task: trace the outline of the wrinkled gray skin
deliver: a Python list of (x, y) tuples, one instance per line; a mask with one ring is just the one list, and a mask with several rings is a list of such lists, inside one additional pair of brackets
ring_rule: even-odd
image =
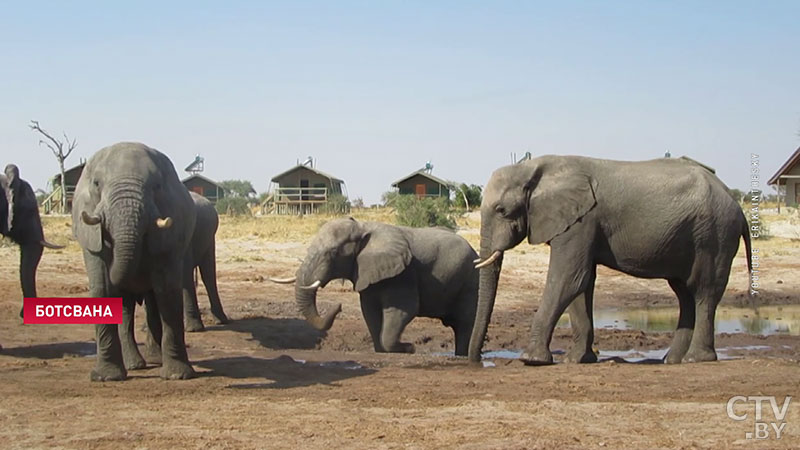
[[(227, 323), (228, 321), (221, 304), (217, 290), (215, 256), (215, 234), (218, 227), (219, 219), (214, 205), (203, 196), (190, 192), (196, 214), (196, 221), (190, 248), (187, 252), (184, 262), (183, 277), (183, 299), (184, 325), (186, 331), (200, 331), (204, 330), (199, 311), (193, 274), (194, 269), (199, 266), (202, 279), (206, 287), (211, 305), (211, 310), (218, 323)], [(151, 307), (154, 303), (152, 296), (146, 295), (144, 299), (148, 317), (147, 336), (144, 359), (139, 353), (135, 338), (133, 318), (119, 329), (125, 367), (129, 370), (144, 369), (148, 363), (158, 365), (162, 363), (161, 347), (155, 336), (160, 336), (161, 325), (157, 317), (152, 317), (154, 312)]]
[(571, 156), (544, 156), (519, 164), (500, 168), (493, 173), (485, 189), (481, 212), (481, 257), (485, 262), (495, 251), (502, 252), (497, 260), (481, 269), (478, 310), (469, 350), (470, 361), (479, 361), (496, 294), (503, 252), (517, 245), (526, 237), (531, 244), (548, 243), (551, 247), (549, 267), (541, 305), (534, 317), (530, 342), (521, 358), (528, 364), (548, 364), (553, 362), (549, 347), (556, 322), (568, 306), (575, 342), (565, 357), (571, 362), (594, 362), (597, 358), (591, 347), (593, 340), (592, 301), (597, 265), (601, 264), (637, 277), (666, 279), (679, 299), (680, 313), (678, 325), (665, 361), (669, 363), (711, 361), (717, 358), (714, 347), (714, 315), (727, 283), (733, 258), (738, 250), (739, 238), (744, 238), (750, 267), (750, 237), (742, 210), (730, 196), (725, 185), (713, 174), (698, 164), (679, 159), (662, 159), (639, 162), (622, 162)]
[(466, 355), (475, 314), (478, 280), (473, 261), (478, 255), (465, 240), (449, 230), (429, 228), (419, 229), (356, 221), (351, 218), (333, 220), (323, 225), (309, 247), (306, 258), (297, 272), (295, 288), (297, 308), (316, 329), (325, 330), (330, 328), (336, 315), (342, 308), (338, 305), (323, 318), (319, 316), (316, 304), (316, 289), (306, 288), (318, 280), (322, 288), (332, 279), (349, 279), (360, 296), (362, 312), (377, 352), (414, 352), (413, 344), (400, 341), (401, 334), (408, 323), (416, 316), (438, 318), (455, 332), (456, 354)]
[(211, 312), (218, 324), (228, 323), (228, 319), (223, 309), (218, 293), (216, 277), (215, 244), (215, 236), (219, 223), (218, 214), (214, 206), (208, 199), (194, 192), (190, 192), (196, 210), (196, 222), (189, 253), (188, 270), (184, 270), (184, 293), (183, 297), (184, 309), (184, 317), (186, 330), (191, 332), (205, 330), (200, 316), (193, 274), (194, 267), (199, 267), (200, 275), (208, 293)]
[[(195, 225), (195, 212), (191, 197), (179, 179), (173, 165), (165, 155), (142, 144), (125, 142), (103, 148), (88, 160), (77, 186), (73, 207), (73, 231), (83, 249), (84, 259), (89, 280), (89, 295), (93, 297), (123, 297), (123, 328), (130, 331), (123, 336), (133, 334), (133, 312), (137, 300), (144, 296), (148, 304), (148, 324), (161, 346), (162, 362), (160, 377), (167, 379), (187, 379), (195, 375), (185, 350), (182, 296), (182, 279), (185, 257)], [(97, 363), (90, 376), (93, 381), (124, 380), (127, 375), (117, 325), (96, 325)], [(128, 343), (124, 346), (136, 353), (124, 356), (128, 360), (142, 359), (135, 345)]]
[[(29, 183), (20, 178), (19, 170), (16, 165), (10, 164), (5, 167), (4, 174), (0, 174), (0, 234), (9, 238), (20, 246), (20, 281), (23, 297), (37, 297), (36, 286), (36, 273), (43, 251), (44, 247), (56, 249), (63, 248), (49, 243), (45, 240), (35, 194)], [(23, 317), (23, 309), (20, 309), (20, 317)]]

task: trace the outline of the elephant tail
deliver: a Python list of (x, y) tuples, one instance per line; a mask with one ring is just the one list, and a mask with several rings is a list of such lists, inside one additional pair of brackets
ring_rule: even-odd
[(39, 243), (44, 247), (51, 249), (64, 249), (65, 247), (66, 246), (53, 244), (43, 239)]

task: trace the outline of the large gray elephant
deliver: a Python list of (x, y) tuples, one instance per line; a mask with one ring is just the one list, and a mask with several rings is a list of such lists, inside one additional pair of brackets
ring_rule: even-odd
[(466, 355), (476, 310), (478, 278), (473, 266), (477, 254), (463, 238), (448, 230), (429, 228), (420, 229), (357, 221), (351, 218), (331, 220), (322, 226), (309, 247), (306, 257), (293, 279), (272, 281), (295, 283), (296, 302), (299, 310), (312, 326), (320, 330), (329, 330), (342, 305), (337, 305), (324, 318), (319, 316), (316, 304), (316, 292), (333, 279), (346, 279), (352, 281), (355, 290), (359, 292), (362, 312), (377, 352), (414, 352), (413, 344), (400, 342), (401, 334), (408, 323), (416, 316), (438, 318), (455, 332), (455, 354)]
[[(180, 181), (173, 165), (167, 156), (142, 144), (125, 142), (103, 148), (89, 159), (77, 185), (73, 207), (73, 231), (82, 247), (91, 297), (123, 297), (123, 327), (132, 329), (135, 301), (144, 295), (148, 301), (148, 324), (161, 346), (162, 357), (161, 377), (167, 379), (186, 379), (195, 375), (187, 356), (184, 338), (182, 282), (186, 252), (189, 247), (195, 224), (195, 210), (189, 193)], [(97, 363), (90, 376), (93, 381), (122, 380), (127, 377), (117, 325), (96, 325)]]
[[(20, 249), (20, 262), (19, 266), (20, 280), (23, 298), (37, 297), (36, 282), (36, 274), (44, 247), (55, 249), (60, 249), (65, 247), (52, 244), (45, 240), (36, 197), (32, 188), (29, 183), (20, 178), (20, 172), (16, 165), (10, 164), (5, 167), (4, 174), (0, 174), (0, 233), (19, 245)], [(20, 317), (24, 316), (21, 308)]]
[(493, 173), (485, 189), (481, 212), (480, 284), (478, 310), (469, 348), (470, 361), (479, 361), (496, 294), (504, 251), (513, 248), (527, 236), (529, 244), (550, 244), (550, 262), (541, 304), (533, 320), (530, 343), (522, 354), (523, 361), (530, 364), (553, 363), (549, 347), (556, 322), (568, 306), (575, 343), (565, 358), (574, 362), (592, 362), (598, 359), (591, 347), (593, 339), (592, 304), (597, 265), (601, 264), (637, 277), (666, 279), (678, 298), (680, 307), (679, 321), (665, 362), (672, 363), (716, 360), (714, 345), (714, 319), (716, 307), (724, 292), (740, 237), (744, 237), (748, 264), (751, 271), (750, 239), (747, 222), (740, 207), (730, 196), (726, 187), (710, 170), (688, 159), (665, 159), (637, 162), (612, 161), (573, 156), (544, 156), (525, 162), (500, 168)]
[(198, 267), (209, 298), (211, 312), (218, 324), (228, 323), (228, 319), (223, 309), (218, 293), (216, 275), (215, 235), (219, 225), (219, 217), (214, 205), (205, 197), (194, 192), (190, 192), (196, 210), (196, 223), (188, 255), (189, 270), (184, 272), (184, 317), (186, 330), (191, 332), (204, 330), (198, 305), (195, 285), (192, 275), (193, 270)]

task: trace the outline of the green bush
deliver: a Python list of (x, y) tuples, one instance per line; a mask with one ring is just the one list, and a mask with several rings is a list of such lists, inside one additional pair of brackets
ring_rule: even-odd
[(247, 198), (241, 197), (224, 197), (217, 200), (215, 206), (218, 214), (223, 214), (235, 216), (244, 215), (250, 215), (249, 203)]
[[(464, 182), (459, 185), (453, 187), (454, 197), (454, 207), (461, 209), (466, 209), (470, 210), (479, 209), (482, 201), (482, 190), (481, 186), (475, 185), (468, 185)], [(465, 196), (468, 203), (465, 202)]]
[(455, 214), (448, 200), (440, 197), (434, 198), (429, 197), (419, 198), (413, 195), (392, 195), (384, 197), (388, 204), (396, 209), (396, 220), (398, 225), (414, 227), (419, 227), (440, 226), (452, 229), (456, 229)]

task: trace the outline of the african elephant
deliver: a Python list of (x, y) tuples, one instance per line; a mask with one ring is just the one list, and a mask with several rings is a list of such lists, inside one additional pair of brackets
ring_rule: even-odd
[[(20, 246), (20, 280), (23, 297), (37, 297), (36, 286), (36, 273), (44, 248), (58, 249), (65, 248), (50, 243), (45, 240), (36, 197), (29, 183), (20, 178), (19, 168), (15, 165), (10, 164), (5, 167), (4, 174), (0, 174), (0, 234), (9, 238)], [(23, 317), (23, 309), (20, 309), (20, 317)]]
[[(76, 187), (73, 209), (73, 231), (82, 248), (89, 281), (89, 291), (91, 297), (123, 297), (123, 327), (132, 333), (134, 306), (143, 295), (148, 301), (148, 325), (160, 343), (163, 357), (160, 377), (168, 379), (186, 379), (195, 375), (187, 356), (184, 338), (182, 287), (185, 257), (194, 230), (196, 213), (189, 193), (180, 181), (173, 165), (166, 155), (139, 143), (123, 142), (101, 149), (89, 159)], [(97, 361), (90, 378), (95, 381), (122, 380), (127, 377), (117, 325), (96, 325)], [(126, 355), (126, 359), (142, 359), (134, 345), (131, 350), (137, 355)]]
[(665, 361), (669, 363), (717, 360), (714, 345), (714, 323), (715, 309), (724, 292), (740, 237), (744, 237), (748, 267), (752, 271), (750, 241), (747, 222), (740, 207), (728, 193), (726, 186), (706, 167), (687, 159), (661, 159), (638, 162), (622, 162), (574, 156), (544, 156), (501, 168), (493, 173), (485, 189), (481, 212), (480, 281), (478, 311), (469, 347), (469, 360), (478, 362), (495, 299), (504, 252), (520, 243), (527, 236), (529, 244), (547, 243), (550, 247), (550, 262), (541, 304), (533, 320), (530, 343), (522, 354), (523, 361), (529, 364), (547, 364), (553, 362), (549, 346), (557, 320), (568, 306), (575, 343), (565, 359), (575, 362), (595, 362), (597, 357), (591, 347), (593, 340), (592, 303), (597, 264), (603, 265), (640, 278), (665, 278), (678, 297), (680, 308), (679, 322)]
[(214, 206), (208, 199), (194, 192), (190, 192), (196, 210), (196, 223), (190, 246), (190, 250), (187, 255), (190, 270), (185, 272), (183, 297), (184, 311), (184, 316), (186, 331), (202, 331), (204, 327), (200, 317), (194, 280), (192, 274), (195, 267), (199, 267), (200, 274), (208, 294), (212, 313), (218, 323), (227, 323), (228, 319), (222, 307), (217, 288), (216, 275), (215, 236), (219, 223), (218, 214)]
[(311, 325), (320, 330), (328, 330), (341, 309), (339, 304), (324, 317), (320, 317), (316, 305), (316, 292), (333, 279), (349, 279), (359, 293), (362, 312), (377, 352), (414, 352), (413, 344), (400, 342), (401, 334), (408, 323), (416, 316), (438, 318), (455, 332), (455, 354), (466, 355), (476, 310), (478, 278), (473, 266), (477, 254), (465, 240), (449, 230), (430, 228), (417, 229), (377, 223), (359, 222), (351, 218), (332, 220), (323, 225), (309, 247), (306, 257), (293, 279), (272, 281), (295, 283), (295, 294), (297, 307)]

